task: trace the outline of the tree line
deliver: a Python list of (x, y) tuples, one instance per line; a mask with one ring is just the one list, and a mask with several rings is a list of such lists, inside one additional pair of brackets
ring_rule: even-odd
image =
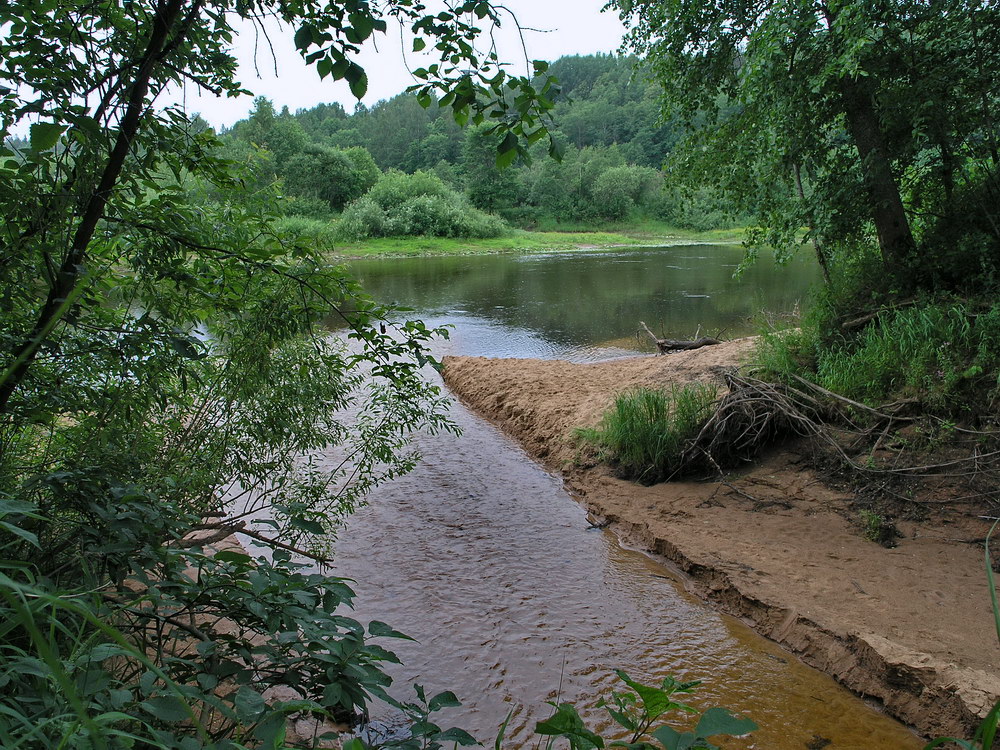
[(429, 190), (422, 209), (439, 217), (425, 226), (406, 222), (383, 221), (382, 230), (358, 231), (358, 213), (372, 214), (371, 204), (353, 212), (343, 231), (345, 238), (361, 238), (384, 233), (495, 236), (502, 226), (479, 217), (467, 227), (443, 219), (449, 213), (479, 209), (518, 227), (587, 225), (657, 219), (685, 228), (706, 229), (732, 224), (734, 212), (708, 187), (690, 191), (665, 188), (662, 167), (682, 133), (677, 123), (661, 122), (658, 87), (632, 56), (601, 55), (567, 56), (550, 63), (546, 72), (560, 82), (553, 98), (550, 131), (562, 159), (550, 160), (543, 145), (529, 147), (528, 157), (502, 170), (497, 163), (497, 148), (501, 140), (488, 123), (463, 128), (434, 102), (422, 101), (415, 93), (402, 93), (369, 108), (359, 104), (350, 114), (340, 104), (322, 104), (309, 109), (277, 112), (269, 100), (258, 98), (249, 117), (222, 134), (228, 155), (244, 163), (254, 162), (258, 182), (282, 181), (285, 214), (328, 222), (362, 197), (385, 172), (434, 175), (410, 182), (413, 190)]

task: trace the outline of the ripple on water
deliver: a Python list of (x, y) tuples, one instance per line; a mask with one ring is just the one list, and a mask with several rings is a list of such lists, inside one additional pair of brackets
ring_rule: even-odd
[(623, 548), (611, 533), (589, 531), (585, 513), (554, 477), (543, 471), (498, 431), (455, 403), (452, 414), (465, 433), (460, 439), (445, 434), (418, 438), (423, 460), (414, 472), (377, 489), (370, 505), (349, 519), (338, 540), (335, 573), (357, 580), (357, 617), (387, 621), (418, 640), (391, 645), (404, 662), (391, 668), (397, 697), (409, 697), (409, 683), (420, 682), (431, 692), (450, 688), (466, 703), (443, 717), (490, 741), (509, 711), (513, 713), (507, 733), (513, 747), (530, 737), (530, 728), (549, 711), (545, 700), (573, 700), (600, 729), (608, 730), (606, 714), (595, 704), (619, 685), (613, 670), (623, 669), (642, 681), (660, 680), (666, 675), (706, 681), (695, 702), (698, 706), (723, 705), (752, 716), (762, 728), (755, 738), (726, 744), (731, 748), (801, 749), (817, 735), (832, 739), (831, 749), (888, 750), (920, 747), (913, 735), (728, 617), (723, 617), (686, 594), (667, 569), (642, 554)]

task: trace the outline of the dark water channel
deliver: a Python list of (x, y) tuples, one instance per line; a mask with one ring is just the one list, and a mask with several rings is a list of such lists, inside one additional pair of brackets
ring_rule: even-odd
[[(724, 747), (768, 750), (914, 748), (921, 746), (911, 733), (733, 619), (719, 614), (686, 593), (680, 578), (659, 562), (622, 546), (611, 533), (590, 528), (585, 514), (556, 478), (540, 468), (498, 430), (456, 403), (451, 414), (465, 434), (418, 437), (423, 459), (416, 471), (377, 490), (368, 506), (350, 518), (337, 543), (335, 573), (356, 579), (358, 618), (383, 620), (417, 638), (415, 643), (392, 644), (404, 663), (392, 669), (397, 696), (408, 697), (410, 683), (420, 682), (431, 692), (450, 688), (466, 703), (446, 716), (488, 744), (510, 710), (507, 747), (521, 747), (535, 722), (549, 713), (546, 700), (573, 700), (596, 728), (609, 728), (597, 701), (616, 686), (615, 668), (648, 682), (669, 675), (706, 682), (693, 703), (702, 708), (720, 704), (751, 716), (762, 728), (753, 738), (729, 742)], [(376, 296), (412, 306), (427, 322), (455, 324), (453, 337), (438, 346), (438, 354), (477, 354), (592, 359), (623, 354), (635, 340), (628, 333), (640, 318), (669, 335), (692, 335), (696, 329), (732, 328), (727, 337), (749, 332), (746, 317), (763, 303), (772, 309), (791, 308), (815, 275), (805, 263), (791, 273), (760, 268), (738, 286), (729, 278), (740, 253), (730, 248), (693, 247), (651, 252), (397, 260), (359, 263), (356, 270)], [(682, 264), (699, 269), (697, 275), (658, 266)], [(391, 724), (395, 718), (386, 710), (375, 715)]]

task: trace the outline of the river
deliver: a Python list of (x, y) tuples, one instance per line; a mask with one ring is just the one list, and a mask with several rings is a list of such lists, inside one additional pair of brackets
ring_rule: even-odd
[[(509, 711), (508, 747), (526, 743), (535, 721), (551, 712), (545, 701), (573, 701), (597, 730), (610, 728), (598, 701), (619, 687), (615, 668), (649, 683), (667, 675), (704, 682), (692, 703), (701, 708), (720, 704), (754, 719), (762, 728), (751, 737), (725, 743), (725, 748), (890, 750), (921, 747), (912, 733), (735, 620), (720, 614), (685, 592), (682, 577), (657, 560), (622, 546), (611, 532), (592, 528), (584, 512), (556, 477), (543, 470), (494, 427), (455, 402), (450, 413), (464, 434), (420, 435), (416, 442), (424, 458), (414, 472), (377, 489), (366, 506), (349, 519), (337, 538), (334, 573), (357, 580), (356, 617), (386, 621), (417, 639), (392, 645), (404, 663), (391, 669), (396, 696), (406, 698), (414, 681), (433, 691), (452, 689), (466, 705), (444, 716), (489, 744)], [(791, 310), (816, 276), (807, 262), (785, 269), (757, 265), (738, 284), (731, 277), (740, 252), (732, 247), (695, 246), (655, 250), (367, 261), (354, 264), (355, 273), (378, 298), (407, 305), (430, 325), (454, 324), (451, 339), (436, 344), (436, 354), (551, 357), (588, 361), (633, 353), (644, 343), (632, 334), (639, 319), (671, 338), (728, 330), (727, 337), (749, 333), (759, 309)], [(376, 709), (375, 718), (390, 724), (397, 720), (389, 709)]]

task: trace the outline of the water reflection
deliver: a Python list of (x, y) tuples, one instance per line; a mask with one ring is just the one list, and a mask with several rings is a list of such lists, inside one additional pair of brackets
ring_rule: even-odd
[(641, 319), (664, 338), (690, 338), (697, 332), (733, 338), (754, 332), (754, 316), (763, 308), (773, 312), (790, 311), (819, 277), (814, 264), (803, 258), (779, 270), (765, 257), (737, 280), (732, 275), (743, 253), (739, 247), (701, 245), (692, 247), (653, 248), (607, 252), (584, 252), (486, 256), (458, 256), (365, 260), (352, 263), (352, 270), (377, 299), (417, 309), (424, 318), (476, 331), (466, 337), (475, 353), (494, 356), (563, 357), (578, 360), (594, 360), (648, 348), (648, 342), (634, 334)]

